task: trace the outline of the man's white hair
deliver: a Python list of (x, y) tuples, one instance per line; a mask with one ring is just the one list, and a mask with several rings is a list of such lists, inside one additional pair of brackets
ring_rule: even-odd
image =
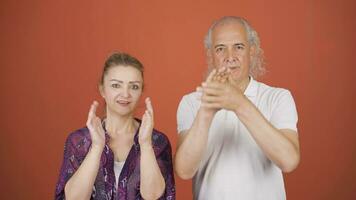
[(246, 31), (248, 40), (250, 46), (254, 46), (255, 48), (255, 52), (252, 59), (250, 63), (250, 75), (255, 78), (259, 76), (264, 74), (266, 70), (264, 64), (264, 60), (263, 51), (260, 46), (260, 40), (257, 33), (253, 28), (248, 22), (248, 21), (241, 17), (231, 16), (225, 16), (214, 22), (210, 27), (205, 37), (204, 42), (204, 43), (206, 50), (210, 50), (212, 43), (212, 32), (216, 26), (234, 22), (238, 22), (243, 25)]

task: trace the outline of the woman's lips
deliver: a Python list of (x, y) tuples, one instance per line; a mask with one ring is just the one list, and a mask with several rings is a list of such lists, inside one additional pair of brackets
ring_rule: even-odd
[(119, 100), (117, 101), (116, 101), (119, 105), (124, 106), (128, 106), (131, 102), (124, 100)]

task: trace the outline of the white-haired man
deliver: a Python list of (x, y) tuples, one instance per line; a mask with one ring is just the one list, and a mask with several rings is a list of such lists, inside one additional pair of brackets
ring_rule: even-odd
[(294, 101), (290, 92), (285, 89), (272, 87), (257, 81), (252, 78), (263, 73), (263, 55), (257, 33), (244, 18), (236, 17), (224, 17), (212, 24), (205, 39), (205, 44), (210, 74), (197, 91), (186, 95), (181, 100), (177, 114), (177, 119), (179, 136), (178, 147), (175, 159), (175, 169), (178, 176), (184, 179), (193, 179), (193, 191), (194, 199), (200, 200), (237, 199), (248, 200), (252, 199), (277, 200), (286, 198), (282, 172), (291, 172), (297, 167), (300, 158), (297, 128), (297, 113)]

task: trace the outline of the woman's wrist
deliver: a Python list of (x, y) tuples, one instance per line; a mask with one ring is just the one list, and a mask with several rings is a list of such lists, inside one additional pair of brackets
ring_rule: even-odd
[(151, 149), (153, 149), (152, 144), (151, 142), (147, 142), (145, 143), (140, 143), (140, 147), (141, 151), (153, 150)]
[(94, 145), (92, 144), (90, 148), (90, 151), (93, 152), (100, 153), (101, 154), (105, 146), (106, 145)]

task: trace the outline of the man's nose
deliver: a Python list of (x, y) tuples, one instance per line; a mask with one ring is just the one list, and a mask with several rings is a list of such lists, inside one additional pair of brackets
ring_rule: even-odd
[(233, 50), (229, 49), (227, 52), (226, 57), (226, 62), (235, 62), (237, 59), (235, 53), (234, 54)]

